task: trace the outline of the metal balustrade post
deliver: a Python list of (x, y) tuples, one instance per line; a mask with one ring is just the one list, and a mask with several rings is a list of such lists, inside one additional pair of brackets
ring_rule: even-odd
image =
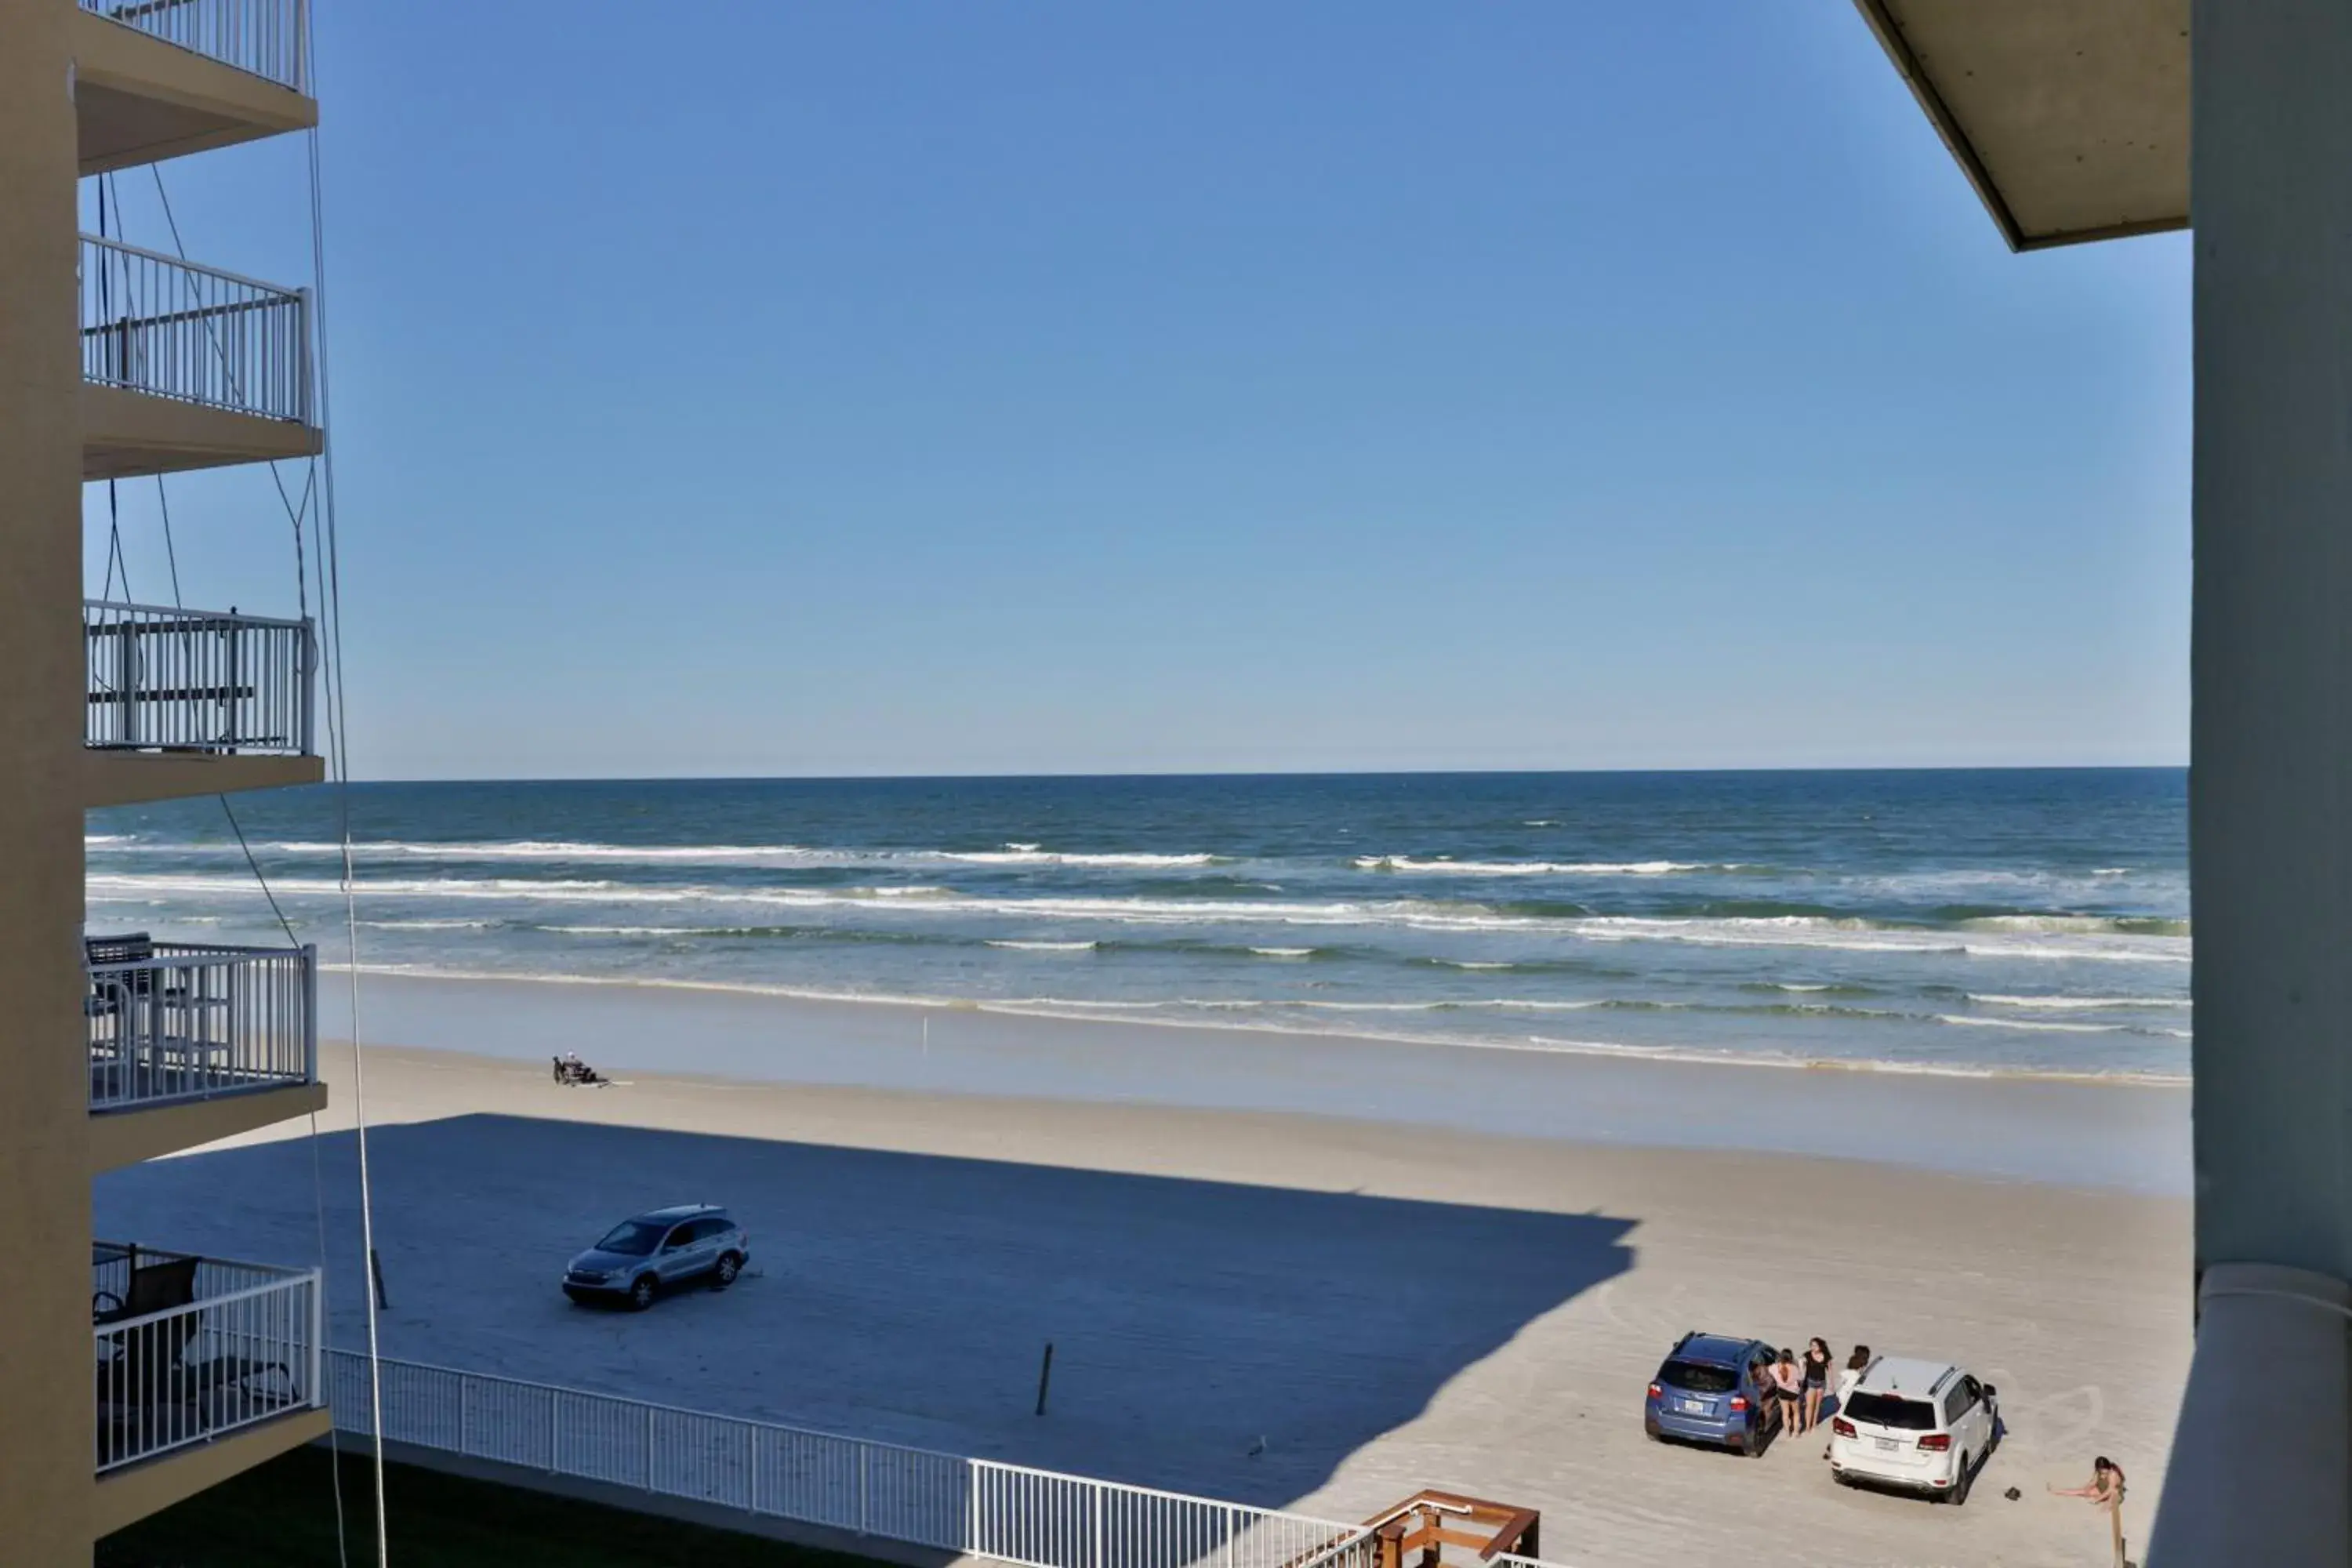
[(317, 949), (315, 944), (304, 944), (300, 951), (300, 961), (303, 1005), (303, 1082), (315, 1083), (318, 1079), (318, 1065)]
[(307, 286), (296, 291), (295, 331), (297, 339), (293, 360), (298, 380), (295, 389), (297, 418), (305, 425), (315, 425), (312, 398), (314, 374), (312, 363), (312, 289)]
[(316, 690), (319, 662), (319, 644), (312, 620), (306, 617), (300, 626), (300, 664), (298, 688), (299, 754), (309, 756), (317, 754), (315, 733)]
[(982, 1527), (982, 1513), (984, 1503), (981, 1473), (981, 1460), (967, 1461), (968, 1490), (964, 1551), (975, 1554), (982, 1554), (982, 1544), (985, 1538)]
[(121, 644), (117, 672), (120, 704), (119, 734), (126, 746), (136, 746), (140, 742), (139, 711), (141, 676), (136, 617), (131, 616), (118, 624), (119, 640)]
[(237, 721), (245, 640), (242, 629), (232, 622), (224, 626), (225, 658), (225, 678), (220, 685), (221, 729), (218, 742), (222, 750), (236, 750), (239, 727)]
[(329, 1402), (323, 1381), (323, 1271), (314, 1268), (310, 1273), (309, 1310), (309, 1388), (312, 1408), (324, 1407)]

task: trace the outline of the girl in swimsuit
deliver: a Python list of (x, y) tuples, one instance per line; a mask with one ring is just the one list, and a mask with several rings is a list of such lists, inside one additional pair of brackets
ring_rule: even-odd
[(1826, 1342), (1816, 1336), (1810, 1341), (1801, 1363), (1802, 1419), (1800, 1431), (1808, 1431), (1819, 1425), (1832, 1358)]

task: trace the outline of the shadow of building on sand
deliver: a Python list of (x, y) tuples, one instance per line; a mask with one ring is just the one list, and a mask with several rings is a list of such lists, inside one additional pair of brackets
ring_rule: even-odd
[[(1632, 1266), (1628, 1220), (483, 1114), (382, 1127), (370, 1133), (377, 1238), (390, 1304), (381, 1327), (386, 1355), (1277, 1507), (1316, 1490), (1349, 1454), (1419, 1415), (1445, 1384), (1543, 1315)], [(210, 1254), (301, 1265), (318, 1257), (312, 1143), (297, 1138), (110, 1172), (96, 1184), (99, 1234)], [(573, 1308), (557, 1288), (567, 1258), (632, 1212), (680, 1201), (726, 1204), (752, 1234), (753, 1268), (732, 1290), (681, 1292), (642, 1315)], [(345, 1132), (320, 1138), (332, 1342), (364, 1344), (355, 1147)], [(1043, 1349), (1055, 1345), (1048, 1412), (1034, 1414)]]

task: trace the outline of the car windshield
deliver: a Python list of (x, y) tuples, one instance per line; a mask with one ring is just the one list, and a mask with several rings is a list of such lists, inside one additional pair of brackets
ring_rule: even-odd
[(668, 1226), (633, 1219), (615, 1227), (597, 1243), (597, 1249), (627, 1256), (646, 1256), (652, 1253), (667, 1232)]
[(1887, 1394), (1855, 1392), (1843, 1412), (1852, 1419), (1899, 1430), (1926, 1431), (1935, 1429), (1937, 1423), (1935, 1408), (1929, 1404)]
[(1668, 1361), (1661, 1372), (1660, 1380), (1663, 1384), (1680, 1389), (1701, 1394), (1714, 1394), (1730, 1392), (1738, 1386), (1738, 1373), (1734, 1369), (1688, 1361)]

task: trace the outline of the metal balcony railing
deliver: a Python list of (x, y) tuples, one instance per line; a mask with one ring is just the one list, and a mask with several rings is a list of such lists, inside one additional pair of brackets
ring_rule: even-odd
[(311, 622), (90, 600), (85, 602), (87, 692), (86, 744), (90, 747), (299, 756), (312, 754), (317, 644)]
[(104, 1472), (298, 1410), (323, 1406), (327, 1389), (321, 1373), (322, 1300), (320, 1273), (100, 1242), (92, 1249), (92, 1313), (96, 1379), (96, 1471)]
[(190, 51), (308, 94), (305, 0), (79, 0), (81, 9)]
[(316, 948), (256, 948), (152, 942), (143, 935), (89, 938), (85, 944), (89, 988), (85, 1000), (91, 1111), (107, 1111), (310, 1083), (316, 1081)]
[(308, 424), (311, 420), (308, 296), (303, 290), (289, 289), (93, 236), (80, 236), (79, 290), (83, 376), (89, 383), (265, 417)]

